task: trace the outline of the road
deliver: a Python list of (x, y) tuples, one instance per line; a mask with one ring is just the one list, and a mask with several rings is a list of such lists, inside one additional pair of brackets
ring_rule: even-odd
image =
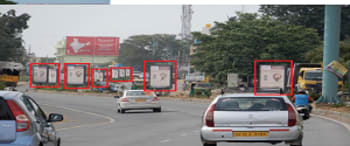
[[(199, 136), (199, 132), (201, 120), (201, 115), (208, 103), (189, 102), (165, 99), (161, 99), (163, 112), (159, 113), (154, 113), (150, 111), (143, 111), (129, 112), (125, 114), (120, 114), (116, 112), (116, 108), (114, 104), (114, 98), (102, 96), (75, 95), (29, 92), (27, 94), (35, 99), (47, 113), (55, 112), (56, 113), (61, 113), (66, 117), (63, 122), (55, 124), (58, 131), (62, 138), (62, 145), (65, 146), (150, 146), (200, 146), (201, 144)], [(305, 129), (304, 134), (304, 146), (349, 146), (350, 140), (350, 134), (343, 126), (331, 121), (316, 117), (312, 118), (304, 122)], [(232, 145), (239, 146), (267, 146), (271, 144), (258, 143), (254, 144), (240, 143), (223, 143), (218, 146), (228, 146)], [(276, 145), (281, 146), (286, 144), (281, 143)]]

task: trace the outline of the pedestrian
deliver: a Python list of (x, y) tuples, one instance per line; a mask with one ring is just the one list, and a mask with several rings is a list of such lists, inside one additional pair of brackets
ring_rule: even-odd
[(187, 82), (185, 80), (183, 83), (183, 91), (187, 90)]

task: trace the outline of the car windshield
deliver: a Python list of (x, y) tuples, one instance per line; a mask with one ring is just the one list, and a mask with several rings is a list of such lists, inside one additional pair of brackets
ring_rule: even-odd
[(280, 111), (287, 110), (285, 103), (283, 99), (278, 97), (224, 97), (226, 98), (221, 98), (217, 101), (215, 109), (217, 111)]
[(322, 72), (306, 72), (305, 75), (305, 80), (310, 80), (321, 81), (322, 79)]

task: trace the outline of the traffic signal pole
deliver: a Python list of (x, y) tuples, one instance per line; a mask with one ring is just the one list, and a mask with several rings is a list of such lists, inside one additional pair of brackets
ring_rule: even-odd
[(323, 72), (322, 91), (322, 95), (317, 102), (324, 103), (339, 103), (341, 102), (338, 97), (337, 95), (338, 85), (338, 77), (334, 74), (331, 72), (327, 70), (327, 65), (334, 60), (339, 61), (339, 43), (340, 35), (341, 7), (338, 5), (326, 5), (325, 8), (325, 23), (324, 40), (323, 63)]

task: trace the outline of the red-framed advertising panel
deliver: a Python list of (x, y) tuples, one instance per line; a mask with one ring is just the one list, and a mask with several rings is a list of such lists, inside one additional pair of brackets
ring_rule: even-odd
[[(60, 88), (60, 64), (58, 63), (30, 63), (29, 66), (29, 82), (30, 88)], [(39, 65), (37, 66), (44, 65), (56, 65), (57, 67), (57, 85), (55, 86), (34, 86), (33, 83), (32, 78), (33, 80), (32, 75), (33, 75), (32, 72), (33, 70), (32, 69), (33, 65)]]
[[(254, 95), (257, 96), (293, 96), (293, 60), (254, 60)], [(273, 62), (290, 63), (290, 78), (291, 76), (290, 83), (290, 89), (291, 87), (290, 91), (292, 92), (284, 94), (272, 93), (257, 93), (257, 63), (259, 63), (260, 62)]]

